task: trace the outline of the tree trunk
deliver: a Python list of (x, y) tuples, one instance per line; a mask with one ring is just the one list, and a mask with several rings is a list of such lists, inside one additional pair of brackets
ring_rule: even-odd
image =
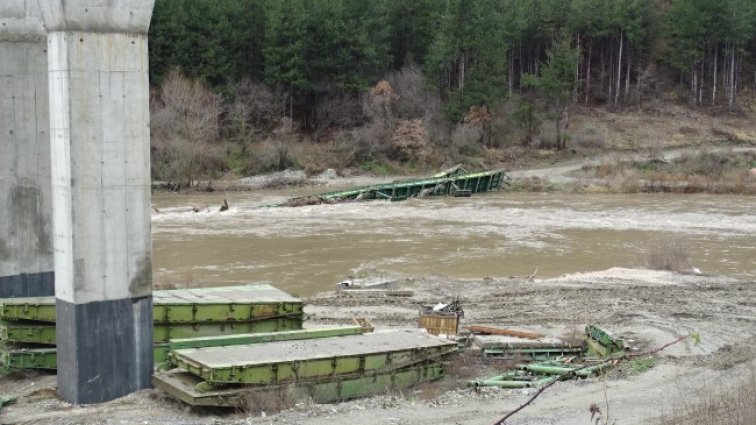
[(458, 69), (459, 74), (458, 77), (458, 90), (461, 91), (464, 89), (465, 75), (466, 55), (464, 51), (460, 53), (459, 60)]
[(735, 63), (736, 71), (733, 76), (733, 105), (737, 100), (738, 82), (738, 78), (741, 74), (742, 68), (741, 70), (742, 64), (742, 55), (740, 60), (736, 60)]
[(698, 73), (698, 67), (696, 63), (693, 63), (691, 71), (692, 75), (691, 86), (691, 96), (690, 101), (691, 105), (695, 106), (696, 104), (697, 95)]
[(717, 84), (717, 80), (718, 50), (718, 45), (715, 45), (713, 63), (712, 87), (712, 97), (711, 102), (713, 106), (716, 101)]
[(576, 44), (578, 55), (578, 60), (576, 61), (575, 72), (574, 84), (573, 93), (573, 103), (578, 103), (578, 85), (580, 74), (580, 68), (583, 55), (582, 55), (580, 47), (580, 33), (578, 29), (576, 36)]
[(587, 105), (589, 98), (590, 89), (591, 75), (591, 67), (592, 45), (592, 39), (590, 39), (588, 47), (588, 56), (584, 73), (586, 79), (585, 96), (585, 102)]
[[(510, 50), (508, 80), (508, 95), (511, 97), (513, 93), (514, 81), (514, 46)], [(510, 44), (513, 46), (513, 43)]]
[(519, 72), (518, 89), (521, 93), (522, 89), (523, 66), (522, 53), (522, 40), (520, 40), (519, 43)]
[(618, 104), (619, 98), (621, 77), (622, 57), (623, 44), (624, 34), (621, 30), (620, 36), (620, 40), (618, 53), (617, 66), (617, 72), (615, 92), (614, 103), (615, 108)]
[(564, 132), (562, 138), (562, 144), (561, 149), (564, 150), (566, 149), (566, 145), (567, 131), (569, 131), (570, 123), (570, 109), (568, 106), (565, 110), (565, 117)]
[(697, 101), (697, 105), (701, 106), (702, 102), (703, 90), (705, 78), (705, 69), (706, 71), (705, 62), (705, 57), (704, 55), (704, 59), (700, 64), (700, 76), (698, 86)]
[(630, 80), (631, 64), (631, 59), (629, 55), (627, 55), (626, 68), (626, 73), (625, 84), (624, 95), (625, 101), (626, 103), (629, 95)]
[(729, 73), (730, 73), (729, 79), (728, 100), (728, 106), (731, 107), (734, 105), (735, 97), (735, 50), (733, 47), (730, 57)]
[(604, 90), (605, 70), (605, 64), (606, 50), (605, 45), (606, 47), (606, 42), (604, 42), (602, 48), (602, 50), (600, 54), (601, 58), (600, 63), (599, 88), (599, 92), (602, 92)]

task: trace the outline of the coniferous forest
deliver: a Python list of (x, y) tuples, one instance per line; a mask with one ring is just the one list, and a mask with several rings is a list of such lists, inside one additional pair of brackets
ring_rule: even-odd
[(546, 123), (554, 130), (552, 148), (568, 148), (570, 109), (580, 106), (605, 108), (612, 111), (643, 107), (644, 102), (658, 97), (692, 108), (738, 109), (756, 90), (756, 3), (752, 0), (180, 0), (157, 0), (150, 31), (150, 70), (153, 87), (153, 148), (158, 166), (173, 162), (170, 145), (178, 136), (196, 141), (196, 150), (207, 153), (207, 143), (222, 139), (226, 144), (223, 164), (189, 164), (195, 169), (236, 169), (243, 173), (290, 167), (286, 143), (279, 143), (265, 165), (250, 156), (246, 149), (263, 140), (287, 140), (304, 133), (312, 141), (337, 143), (345, 166), (384, 159), (433, 163), (425, 143), (460, 150), (499, 146), (502, 138), (490, 124), (492, 116), (502, 115), (523, 134), (517, 142), (527, 145)]

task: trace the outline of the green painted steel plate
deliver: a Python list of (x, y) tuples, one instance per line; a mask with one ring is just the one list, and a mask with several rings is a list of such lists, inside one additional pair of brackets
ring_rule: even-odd
[(241, 334), (262, 333), (295, 330), (301, 329), (303, 318), (300, 313), (291, 317), (270, 318), (248, 322), (209, 322), (196, 324), (188, 323), (181, 323), (175, 324), (171, 323), (155, 324), (153, 330), (153, 341), (158, 342), (165, 342), (176, 339), (197, 338), (216, 336), (225, 336)]
[(173, 323), (182, 322), (191, 323), (215, 321), (243, 321), (301, 313), (302, 309), (302, 301), (269, 285), (262, 284), (244, 286), (158, 291), (153, 292), (153, 320), (157, 323)]
[[(183, 323), (244, 321), (296, 314), (302, 314), (303, 301), (266, 284), (254, 284), (241, 286), (153, 291), (153, 319), (155, 323)], [(0, 299), (0, 320), (31, 320), (55, 323), (55, 297), (34, 297), (32, 298), (22, 298)]]
[(202, 383), (201, 379), (185, 371), (179, 370), (155, 373), (152, 380), (154, 386), (192, 406), (206, 406), (239, 407), (243, 400), (250, 398), (250, 393), (279, 395), (284, 393), (291, 396), (294, 402), (310, 398), (317, 403), (335, 402), (354, 398), (375, 395), (407, 388), (420, 383), (440, 379), (444, 374), (443, 365), (434, 361), (400, 369), (359, 376), (345, 377), (330, 377), (323, 381), (259, 387), (239, 386), (215, 388), (208, 391), (198, 391), (197, 386)]
[(234, 345), (238, 345), (290, 340), (297, 340), (332, 337), (362, 334), (364, 329), (360, 326), (343, 326), (339, 327), (328, 327), (286, 331), (271, 332), (252, 334), (225, 335), (184, 339), (172, 339), (169, 346), (174, 350), (190, 348), (215, 347)]
[(40, 344), (51, 345), (55, 345), (56, 334), (54, 325), (46, 324), (39, 324), (39, 322), (0, 322), (0, 340), (14, 342)]
[(56, 350), (53, 348), (44, 348), (42, 349), (27, 349), (5, 350), (0, 353), (0, 364), (3, 364), (5, 367), (15, 369), (56, 369)]
[[(153, 342), (158, 343), (176, 339), (217, 337), (222, 338), (228, 338), (233, 335), (242, 334), (246, 335), (260, 333), (268, 335), (273, 332), (297, 330), (301, 329), (303, 317), (301, 313), (286, 317), (280, 317), (254, 320), (249, 322), (216, 322), (194, 323), (156, 323), (153, 327)], [(17, 321), (0, 322), (0, 341), (9, 341), (19, 343), (26, 343), (56, 345), (55, 327), (54, 325), (41, 322)]]
[[(6, 348), (0, 352), (0, 366), (4, 366), (11, 369), (57, 369), (57, 353), (55, 348), (41, 348), (37, 349), (23, 348)], [(153, 359), (155, 366), (166, 363), (169, 348), (167, 344), (157, 344), (153, 346)]]
[(170, 362), (212, 383), (272, 384), (321, 378), (325, 376), (340, 375), (401, 368), (456, 351), (456, 343), (414, 330), (407, 330), (329, 338), (292, 341), (281, 341), (262, 344), (175, 350), (170, 353)]

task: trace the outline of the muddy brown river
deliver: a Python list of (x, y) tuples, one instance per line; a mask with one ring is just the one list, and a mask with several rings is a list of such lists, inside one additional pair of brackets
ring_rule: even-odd
[[(720, 195), (608, 194), (549, 194), (500, 192), (468, 198), (418, 199), (395, 203), (381, 201), (291, 208), (260, 208), (295, 195), (318, 192), (317, 187), (293, 191), (178, 194), (155, 193), (152, 204), (160, 211), (153, 213), (154, 278), (156, 285), (205, 286), (265, 281), (302, 297), (330, 289), (360, 267), (417, 275), (439, 274), (454, 277), (500, 277), (529, 275), (537, 270), (537, 278), (553, 277), (568, 273), (637, 265), (641, 254), (655, 237), (679, 236), (687, 240), (693, 264), (704, 273), (756, 280), (756, 197)], [(224, 197), (232, 207), (226, 212), (217, 212)], [(177, 207), (210, 206), (195, 213)]]

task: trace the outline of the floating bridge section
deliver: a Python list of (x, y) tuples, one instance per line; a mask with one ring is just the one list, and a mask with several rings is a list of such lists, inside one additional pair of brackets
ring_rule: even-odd
[[(168, 364), (179, 368), (168, 372), (158, 372), (152, 377), (154, 385), (188, 404), (199, 406), (236, 406), (239, 401), (255, 393), (264, 393), (291, 397), (296, 400), (310, 398), (317, 402), (329, 402), (383, 393), (438, 379), (444, 375), (443, 364), (436, 360), (457, 350), (457, 343), (413, 330), (405, 330), (335, 336), (238, 345), (174, 349), (168, 354)], [(317, 329), (299, 331), (303, 336)]]
[[(443, 377), (444, 368), (439, 359), (457, 350), (457, 343), (412, 329), (372, 333), (374, 327), (363, 324), (302, 329), (303, 301), (265, 284), (246, 286), (155, 291), (152, 309), (153, 328), (152, 355), (158, 368), (151, 381), (155, 386), (190, 405), (236, 407), (254, 394), (269, 396), (285, 395), (297, 400), (310, 398), (317, 402), (329, 402), (399, 390)], [(61, 364), (56, 319), (58, 305), (53, 297), (0, 299), (0, 369), (57, 369)], [(91, 344), (102, 343), (92, 339)]]
[[(235, 287), (227, 287), (155, 291), (152, 305), (153, 329), (153, 353), (155, 364), (164, 363), (169, 349), (168, 342), (183, 338), (224, 337), (235, 335), (288, 331), (301, 329), (303, 318), (303, 301), (266, 284), (254, 284)], [(53, 369), (57, 368), (56, 300), (52, 297), (0, 299), (0, 368), (36, 368)]]
[(380, 200), (401, 201), (413, 197), (436, 196), (468, 196), (472, 194), (500, 190), (501, 186), (510, 180), (503, 169), (473, 173), (444, 172), (427, 178), (395, 182), (354, 188), (342, 191), (329, 192), (317, 195), (294, 198), (276, 206), (298, 206), (325, 203), (334, 203), (363, 200)]

